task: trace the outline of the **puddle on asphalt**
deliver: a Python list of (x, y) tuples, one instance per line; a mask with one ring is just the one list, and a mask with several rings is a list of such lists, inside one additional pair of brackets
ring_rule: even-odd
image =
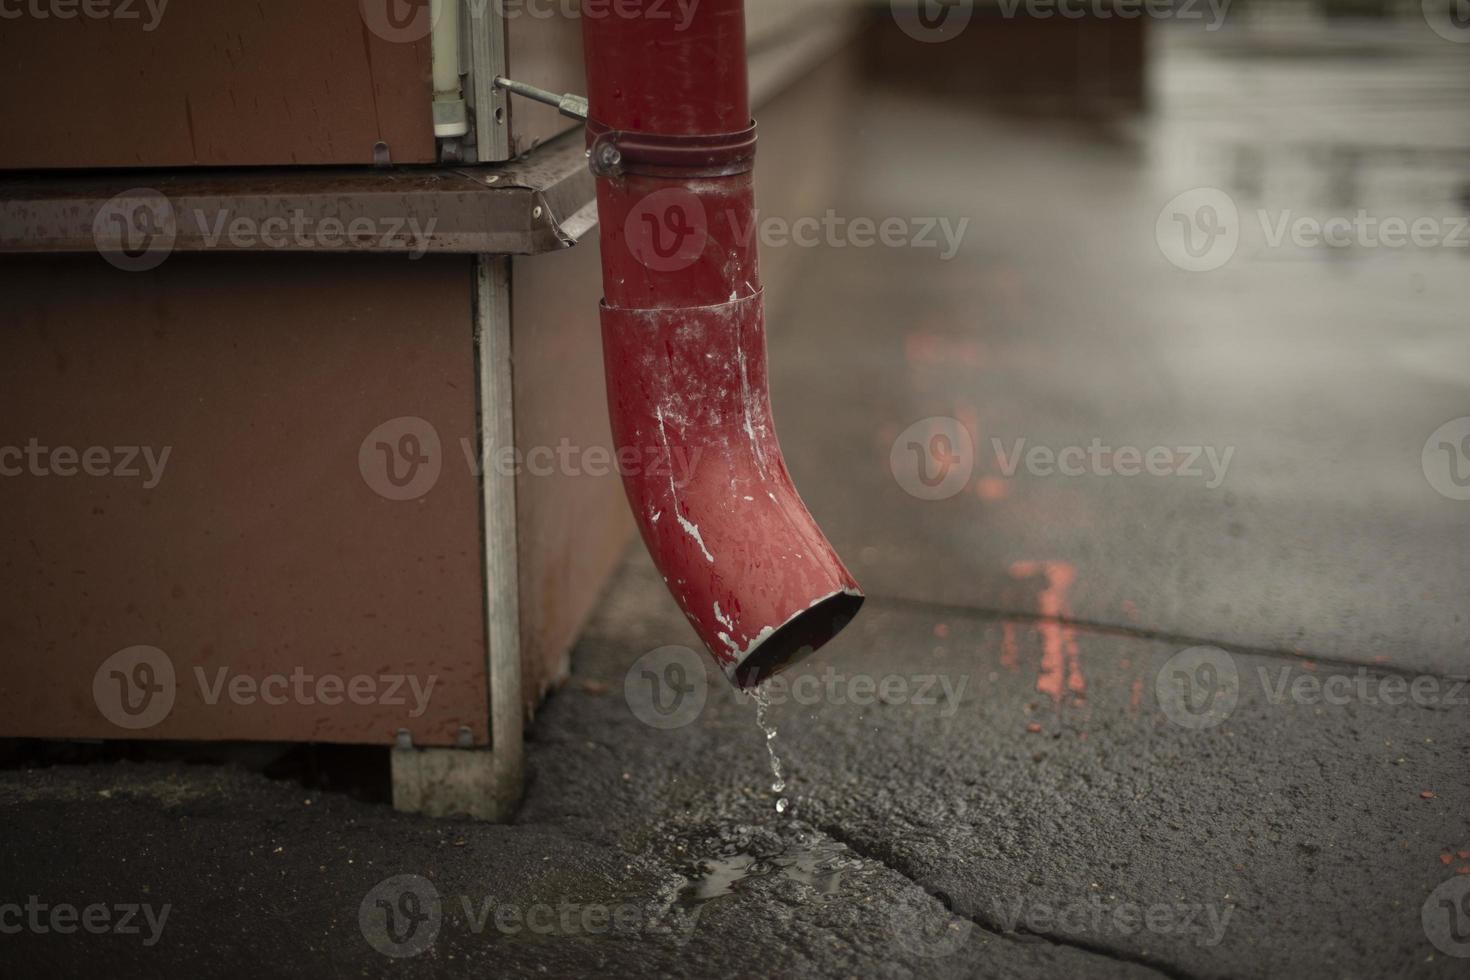
[(799, 841), (789, 844), (780, 854), (760, 858), (746, 852), (699, 862), (700, 873), (681, 889), (675, 904), (687, 911), (698, 910), (707, 902), (739, 890), (743, 882), (755, 879), (782, 877), (809, 885), (825, 899), (837, 894), (843, 873), (858, 867), (860, 863), (850, 855), (842, 844), (832, 841), (809, 843)]
[[(840, 842), (814, 837), (802, 824), (786, 823), (786, 834), (792, 834), (778, 853), (759, 856), (745, 851), (699, 860), (695, 872), (678, 892), (673, 904), (681, 910), (697, 914), (707, 902), (740, 890), (743, 883), (766, 878), (783, 878), (810, 886), (825, 900), (837, 895), (844, 872), (860, 867), (861, 863)], [(748, 692), (755, 704), (757, 723), (762, 732), (769, 757), (772, 792), (777, 796), (774, 807), (778, 814), (787, 814), (790, 806), (788, 799), (780, 794), (787, 788), (782, 765), (774, 743), (778, 731), (769, 720), (770, 696), (761, 688)]]

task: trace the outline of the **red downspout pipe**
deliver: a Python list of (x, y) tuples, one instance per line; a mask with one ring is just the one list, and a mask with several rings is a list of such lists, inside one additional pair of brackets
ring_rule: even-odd
[(762, 295), (757, 263), (752, 165), (756, 140), (748, 100), (743, 0), (701, 0), (688, 8), (655, 0), (584, 0), (584, 36), (589, 108), (587, 139), (597, 188), (604, 291), (602, 326), (609, 410), (620, 459), (653, 465), (623, 466), (625, 489), (644, 542), (686, 617), (733, 684), (750, 688), (826, 643), (857, 613), (864, 596), (811, 517), (791, 482), (773, 427), (768, 393)]

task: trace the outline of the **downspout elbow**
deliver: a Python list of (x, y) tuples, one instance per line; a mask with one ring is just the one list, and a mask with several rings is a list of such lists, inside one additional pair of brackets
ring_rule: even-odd
[(854, 617), (865, 598), (796, 493), (777, 440), (769, 403), (761, 293), (755, 292), (719, 305), (688, 308), (635, 309), (602, 307), (603, 339), (610, 413), (627, 495), (645, 544), (684, 614), (730, 680), (740, 688), (751, 688), (825, 644)]

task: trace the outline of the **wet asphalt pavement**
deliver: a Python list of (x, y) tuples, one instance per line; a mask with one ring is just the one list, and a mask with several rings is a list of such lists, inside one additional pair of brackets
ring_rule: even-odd
[[(1470, 159), (1464, 51), (1380, 31), (1303, 40), (1284, 53), (1248, 39), (1164, 36), (1155, 117), (1146, 125), (1026, 125), (888, 92), (870, 98), (850, 156), (863, 162), (825, 204), (849, 215), (968, 216), (964, 245), (946, 262), (937, 249), (819, 248), (775, 258), (801, 270), (769, 303), (774, 408), (796, 485), (871, 597), (856, 623), (824, 651), (782, 677), (769, 712), (786, 786), (776, 793), (753, 703), (730, 692), (710, 665), (666, 648), (698, 645), (640, 548), (628, 557), (573, 655), (573, 678), (544, 705), (529, 735), (527, 799), (512, 826), (430, 820), (231, 769), (127, 764), (0, 773), (0, 898), (102, 903), (115, 924), (132, 904), (137, 932), (0, 934), (0, 974), (20, 976), (567, 976), (1466, 976), (1470, 971), (1470, 664), (1470, 501), (1455, 498), (1455, 438), (1430, 435), (1470, 411), (1470, 249), (1271, 244), (1255, 215), (1461, 215)], [(1203, 186), (1223, 190), (1242, 230), (1233, 252), (1174, 249), (1170, 199)], [(1156, 473), (1119, 474), (1158, 447)], [(1172, 265), (1166, 253), (1211, 265), (1195, 272)], [(1082, 474), (1057, 472), (1068, 447)]]

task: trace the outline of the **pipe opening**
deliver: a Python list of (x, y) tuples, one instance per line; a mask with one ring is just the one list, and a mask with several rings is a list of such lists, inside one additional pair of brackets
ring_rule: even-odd
[(835, 593), (789, 619), (750, 652), (735, 669), (735, 682), (740, 689), (749, 690), (790, 666), (803, 660), (834, 637), (855, 617), (866, 597), (859, 593), (841, 591)]

